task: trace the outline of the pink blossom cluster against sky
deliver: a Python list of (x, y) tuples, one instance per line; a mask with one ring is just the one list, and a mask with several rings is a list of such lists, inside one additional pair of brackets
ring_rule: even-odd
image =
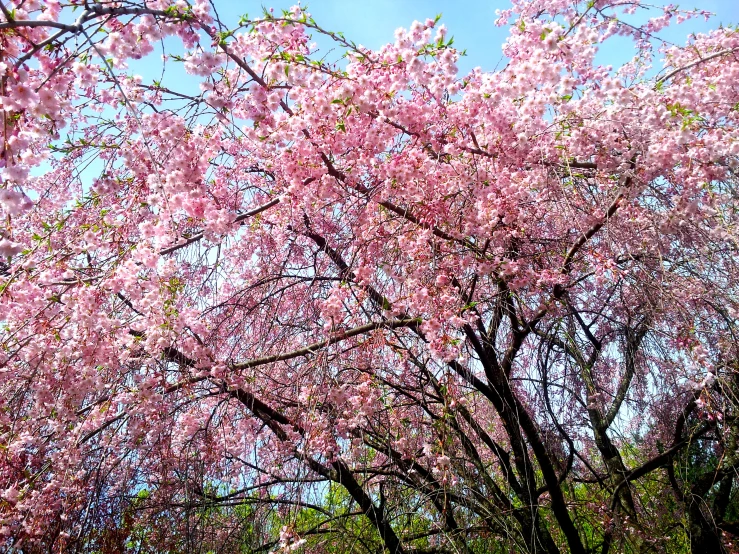
[[(509, 25), (496, 25), (498, 11), (510, 8), (509, 0), (313, 0), (309, 2), (297, 2), (293, 0), (245, 1), (213, 0), (213, 4), (222, 22), (235, 27), (243, 16), (253, 19), (260, 18), (266, 6), (277, 14), (297, 3), (324, 29), (341, 33), (350, 41), (374, 49), (394, 40), (394, 35), (399, 28), (409, 28), (414, 21), (424, 21), (441, 13), (440, 24), (445, 25), (458, 50), (467, 54), (458, 60), (459, 75), (464, 75), (476, 67), (486, 71), (500, 70), (507, 62), (501, 48), (509, 34)], [(679, 3), (682, 9), (700, 9), (712, 14), (710, 19), (692, 18), (679, 25), (673, 24), (661, 31), (659, 36), (682, 46), (688, 34), (706, 32), (721, 25), (730, 26), (739, 19), (739, 0), (705, 0), (699, 3)], [(144, 83), (159, 82), (165, 86), (187, 87), (188, 81), (193, 83), (192, 93), (198, 94), (197, 86), (182, 64), (167, 63), (165, 68), (161, 65), (161, 48), (142, 60), (128, 60), (131, 73), (140, 74)], [(636, 52), (632, 41), (624, 37), (613, 37), (607, 47), (600, 49), (596, 59), (601, 64), (619, 67), (630, 60)], [(312, 36), (327, 62), (340, 62), (344, 52), (336, 48), (327, 37), (312, 32)], [(642, 24), (655, 13), (651, 10), (641, 9), (632, 16), (621, 14), (624, 19), (636, 24)], [(168, 53), (179, 52), (180, 46), (172, 39), (165, 39), (163, 46)], [(642, 6), (666, 6), (675, 4), (666, 0), (654, 0), (650, 2), (642, 2)], [(662, 68), (657, 65), (652, 73)]]

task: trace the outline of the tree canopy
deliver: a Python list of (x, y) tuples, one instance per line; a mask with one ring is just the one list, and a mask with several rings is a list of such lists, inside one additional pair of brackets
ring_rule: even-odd
[[(301, 6), (226, 22), (209, 1), (133, 0), (107, 1), (1, 0), (0, 5), (0, 236), (0, 550), (4, 552), (139, 552), (494, 553), (735, 552), (739, 529), (739, 328), (739, 31), (726, 26), (673, 45), (659, 37), (665, 27), (705, 13), (641, 5), (638, 0), (514, 0), (497, 22), (510, 27), (501, 70), (458, 74), (459, 53), (438, 17), (397, 31), (393, 42), (373, 51), (321, 26)], [(136, 63), (162, 54), (164, 67), (188, 74), (174, 83), (137, 77)], [(629, 40), (634, 58), (617, 69), (599, 64), (597, 50)]]

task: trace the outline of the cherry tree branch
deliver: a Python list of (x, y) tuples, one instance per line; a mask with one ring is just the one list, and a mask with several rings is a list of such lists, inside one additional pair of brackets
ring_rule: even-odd
[(691, 63), (676, 69), (663, 77), (657, 80), (655, 87), (656, 87), (668, 81), (680, 73), (701, 64), (716, 58), (737, 52), (739, 48), (732, 48), (717, 52), (708, 56), (699, 59)]
[(381, 322), (375, 322), (360, 326), (344, 331), (340, 331), (329, 338), (289, 352), (267, 356), (246, 361), (230, 364), (230, 368), (238, 370), (255, 367), (272, 363), (310, 355), (326, 347), (347, 339), (381, 329), (395, 329), (405, 327), (416, 327), (422, 323), (421, 318), (405, 318)]

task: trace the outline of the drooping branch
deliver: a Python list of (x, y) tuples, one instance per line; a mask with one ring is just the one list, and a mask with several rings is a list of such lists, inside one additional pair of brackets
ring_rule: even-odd
[(305, 347), (281, 354), (277, 354), (240, 362), (235, 362), (229, 365), (232, 369), (239, 370), (291, 359), (299, 357), (311, 355), (320, 350), (344, 340), (365, 334), (375, 330), (384, 329), (393, 329), (418, 326), (422, 321), (418, 318), (405, 318), (401, 319), (371, 323), (335, 333), (329, 338), (309, 345)]

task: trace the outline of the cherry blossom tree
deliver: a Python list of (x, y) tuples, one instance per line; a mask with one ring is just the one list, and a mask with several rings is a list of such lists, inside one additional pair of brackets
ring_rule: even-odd
[[(0, 547), (5, 552), (501, 552), (735, 552), (739, 531), (739, 328), (739, 31), (729, 27), (690, 37), (683, 47), (659, 39), (663, 28), (706, 13), (640, 5), (639, 0), (515, 0), (497, 22), (510, 27), (504, 69), (458, 75), (458, 53), (437, 17), (397, 31), (394, 42), (372, 51), (322, 27), (302, 7), (224, 22), (209, 1), (0, 1), (1, 191), (0, 296)], [(137, 60), (162, 54), (166, 71), (186, 71), (189, 78), (151, 81), (136, 76)], [(615, 39), (632, 41), (635, 57), (620, 68), (604, 67), (595, 56)], [(316, 36), (335, 45), (328, 57), (313, 44)]]

